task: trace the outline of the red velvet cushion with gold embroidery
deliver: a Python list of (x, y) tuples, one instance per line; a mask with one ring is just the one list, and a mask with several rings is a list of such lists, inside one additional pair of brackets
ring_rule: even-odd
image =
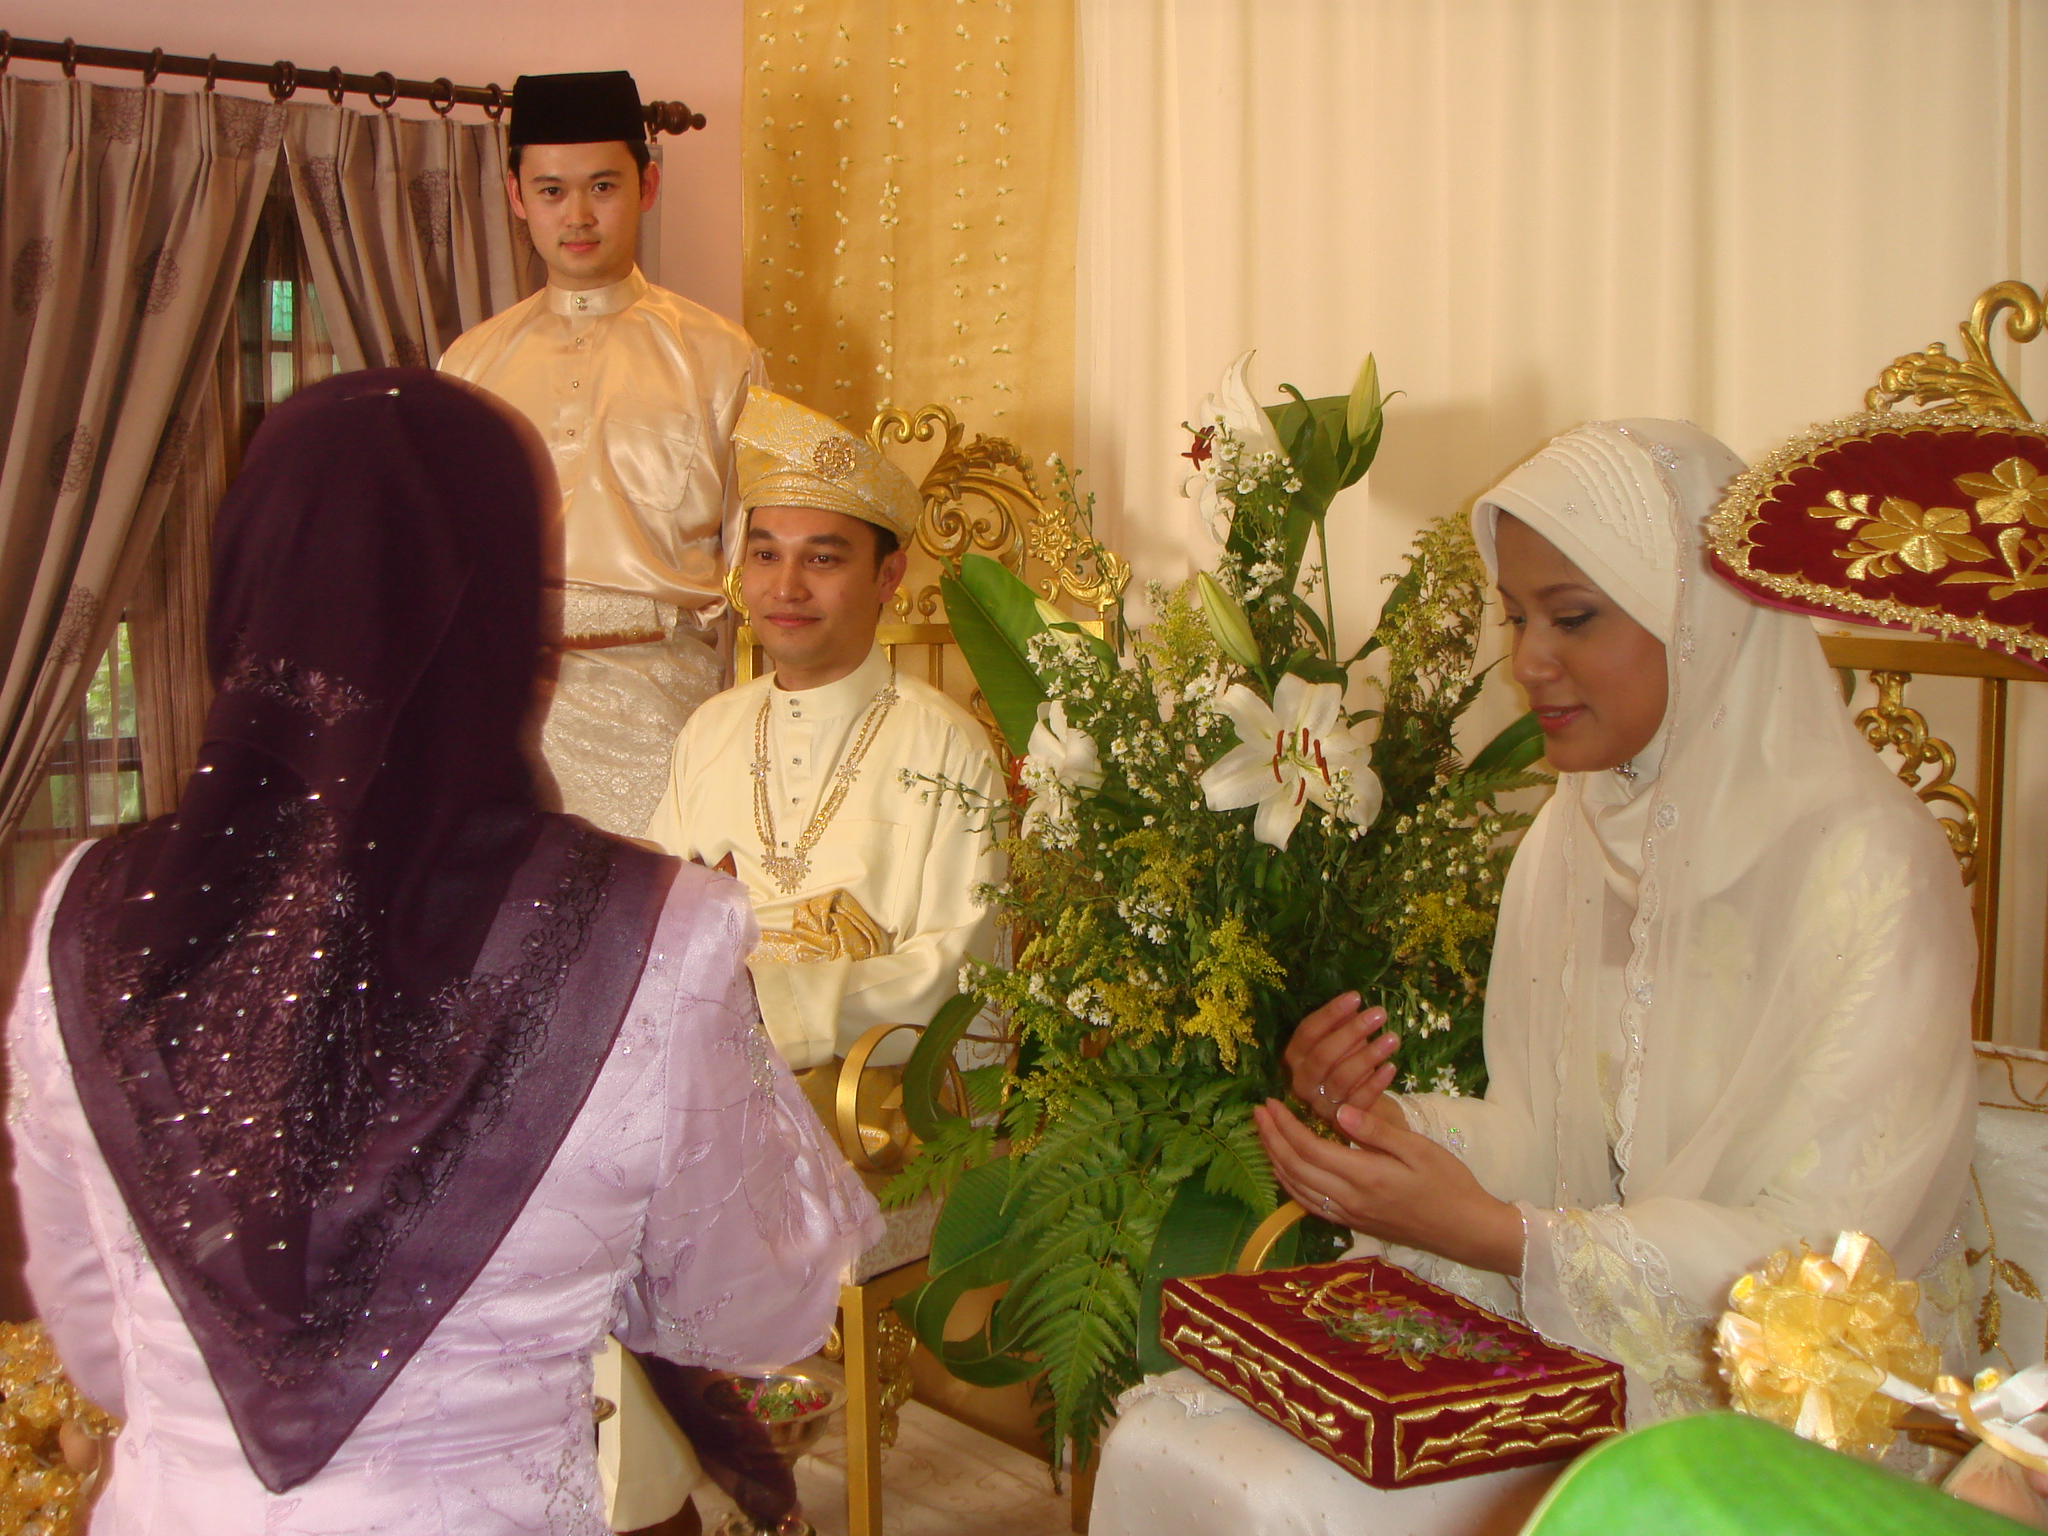
[(1625, 1402), (1621, 1367), (1543, 1339), (1523, 1324), (1494, 1315), (1382, 1259), (1353, 1259), (1273, 1272), (1169, 1280), (1161, 1292), (1161, 1338), (1167, 1352), (1316, 1451), (1376, 1487), (1399, 1488), (1567, 1458), (1624, 1428)]
[(1872, 414), (1820, 427), (1779, 449), (1737, 480), (1707, 526), (1716, 566), (1740, 587), (1775, 606), (1969, 640), (2048, 668), (2048, 428), (2004, 417)]

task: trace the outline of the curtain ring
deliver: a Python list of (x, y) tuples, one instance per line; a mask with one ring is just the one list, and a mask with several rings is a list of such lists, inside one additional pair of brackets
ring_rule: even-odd
[(62, 72), (67, 79), (75, 79), (77, 64), (77, 46), (73, 37), (67, 37), (64, 41), (64, 53), (61, 62)]
[[(495, 82), (491, 82), (486, 88), (489, 98), (483, 105), (483, 109), (488, 119), (495, 123), (501, 119), (506, 109), (506, 99), (500, 86)], [(4, 68), (4, 60), (0, 60), (0, 68)]]
[(149, 61), (142, 69), (145, 88), (153, 86), (161, 73), (164, 56), (164, 51), (160, 46), (153, 49)]
[(218, 60), (217, 54), (209, 54), (203, 84), (203, 90), (209, 93), (215, 92), (217, 78)]
[(397, 80), (390, 71), (379, 71), (372, 79), (372, 88), (366, 93), (369, 100), (378, 110), (388, 112), (398, 99)]
[(449, 77), (440, 77), (432, 82), (427, 100), (430, 107), (438, 116), (447, 117), (456, 103), (455, 87)]
[(341, 105), (345, 92), (343, 71), (339, 65), (330, 67), (327, 76), (326, 93), (331, 102), (337, 106)]
[(0, 29), (0, 74), (4, 74), (11, 62), (13, 40), (10, 31)]
[(291, 99), (298, 87), (298, 78), (295, 65), (289, 60), (275, 61), (273, 76), (268, 83), (269, 92), (275, 101), (281, 103)]

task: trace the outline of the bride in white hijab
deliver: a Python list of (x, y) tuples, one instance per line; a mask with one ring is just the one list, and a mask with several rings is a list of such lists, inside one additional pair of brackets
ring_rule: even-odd
[[(1556, 439), (1476, 503), (1473, 532), (1517, 627), (1515, 670), (1551, 740), (1559, 785), (1518, 848), (1505, 890), (1487, 997), (1485, 1099), (1383, 1095), (1397, 1048), (1349, 995), (1306, 1019), (1288, 1053), (1296, 1094), (1340, 1127), (1353, 1146), (1318, 1138), (1276, 1102), (1258, 1117), (1277, 1172), (1294, 1198), (1387, 1245), (1391, 1257), (1562, 1342), (1623, 1364), (1632, 1424), (1724, 1404), (1709, 1337), (1735, 1278), (1798, 1238), (1825, 1249), (1844, 1228), (1872, 1233), (1924, 1288), (1935, 1329), (1952, 1334), (1961, 1281), (1958, 1224), (1974, 1136), (1968, 1015), (1976, 948), (1956, 863), (1933, 818), (1856, 735), (1808, 621), (1754, 605), (1707, 570), (1700, 524), (1742, 464), (1718, 441), (1684, 423), (1639, 420), (1585, 425)], [(1401, 1514), (1419, 1530), (1476, 1528), (1486, 1490), (1454, 1483), (1388, 1495), (1355, 1482), (1179, 1372), (1148, 1385), (1191, 1411), (1241, 1416), (1245, 1457), (1208, 1443), (1181, 1467), (1169, 1410), (1137, 1388), (1104, 1454), (1097, 1532), (1374, 1529), (1386, 1500), (1437, 1501)]]

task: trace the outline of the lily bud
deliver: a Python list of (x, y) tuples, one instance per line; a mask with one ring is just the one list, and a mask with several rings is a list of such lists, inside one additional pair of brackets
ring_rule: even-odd
[(1345, 419), (1346, 434), (1351, 442), (1356, 443), (1368, 437), (1376, 427), (1383, 403), (1381, 398), (1375, 356), (1369, 353), (1364, 361), (1348, 398)]
[(1244, 667), (1257, 669), (1262, 661), (1245, 612), (1239, 603), (1207, 572), (1198, 572), (1197, 583), (1206, 622), (1217, 643), (1226, 655)]

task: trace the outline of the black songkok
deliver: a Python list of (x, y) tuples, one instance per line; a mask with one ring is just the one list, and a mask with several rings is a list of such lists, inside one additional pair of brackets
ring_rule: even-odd
[(647, 137), (645, 117), (635, 81), (628, 71), (521, 75), (515, 83), (508, 136), (509, 145), (594, 143), (615, 141), (644, 142)]

